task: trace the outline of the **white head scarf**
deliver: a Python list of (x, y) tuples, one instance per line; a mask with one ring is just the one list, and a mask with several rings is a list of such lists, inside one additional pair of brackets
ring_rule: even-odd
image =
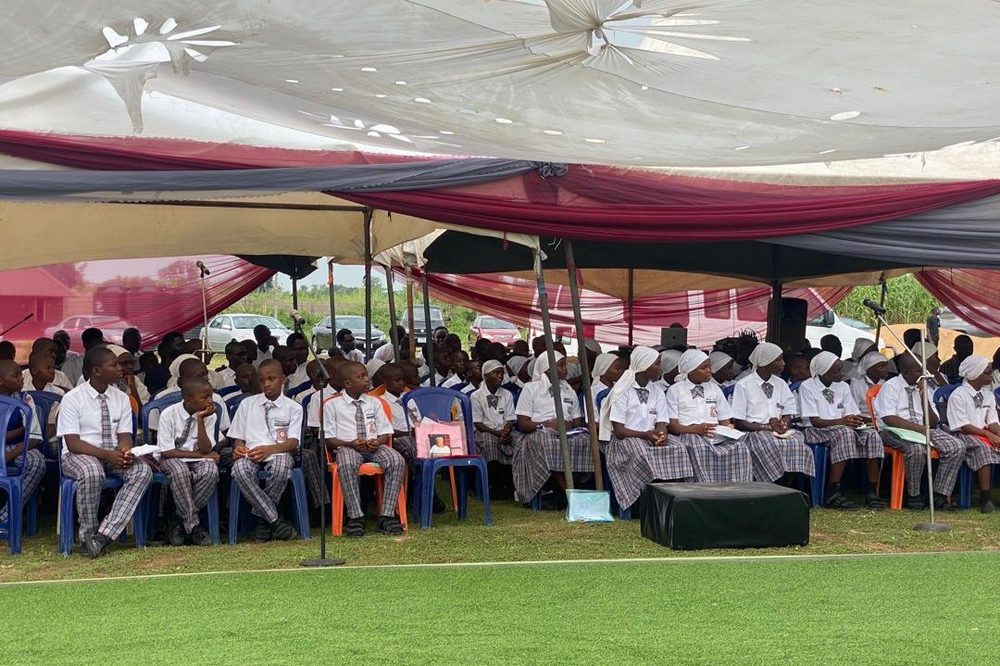
[(734, 360), (729, 354), (719, 351), (713, 351), (707, 356), (711, 362), (711, 370), (713, 374), (718, 372), (730, 363), (734, 362)]
[[(549, 363), (548, 354), (545, 353), (535, 359), (532, 371), (532, 381), (541, 381), (547, 388), (551, 383), (549, 373)], [(561, 353), (557, 351), (554, 354), (557, 363), (566, 357)]]
[(928, 359), (938, 352), (937, 347), (928, 341), (919, 341), (910, 349), (919, 361), (922, 357), (922, 353)]
[(579, 362), (572, 359), (567, 361), (567, 380), (575, 379), (581, 377), (582, 373), (581, 366)]
[(875, 343), (871, 340), (863, 338), (857, 338), (855, 341), (853, 350), (851, 356), (852, 360), (856, 362), (860, 361), (866, 353), (868, 349), (875, 346)]
[(661, 369), (661, 373), (665, 375), (678, 367), (679, 361), (683, 354), (684, 353), (677, 350), (671, 349), (663, 351), (660, 355)]
[(600, 344), (596, 340), (592, 339), (585, 339), (584, 348), (596, 354), (601, 354), (602, 350)]
[(176, 387), (179, 377), (180, 365), (188, 359), (201, 360), (193, 354), (181, 354), (170, 364), (169, 368), (170, 378), (167, 384), (167, 388), (171, 388)]
[(507, 360), (506, 364), (509, 374), (514, 378), (520, 370), (528, 360), (525, 356), (513, 356)]
[(810, 373), (812, 377), (818, 377), (827, 373), (833, 366), (838, 358), (833, 352), (823, 351), (816, 355), (810, 362)]
[(116, 359), (122, 355), (131, 353), (126, 349), (120, 346), (116, 345), (107, 345), (107, 349), (113, 353)]
[(618, 357), (616, 355), (609, 353), (601, 353), (596, 357), (591, 374), (592, 381), (598, 381), (603, 374), (605, 374)]
[(858, 367), (859, 372), (862, 376), (866, 376), (867, 371), (879, 363), (888, 363), (889, 359), (879, 352), (873, 351), (863, 356), (859, 362)]
[(379, 359), (374, 358), (365, 365), (366, 369), (369, 379), (373, 378), (376, 373), (385, 365), (385, 362)]
[(749, 356), (749, 360), (753, 369), (757, 369), (763, 366), (766, 366), (773, 362), (783, 354), (782, 349), (778, 345), (768, 342), (764, 342), (757, 345)]
[(482, 375), (484, 376), (498, 369), (502, 369), (504, 366), (499, 361), (491, 359), (482, 364), (481, 371)]
[(624, 372), (606, 397), (601, 407), (599, 439), (609, 442), (613, 433), (610, 417), (611, 408), (614, 403), (632, 389), (636, 373), (646, 370), (656, 361), (659, 356), (655, 350), (644, 346), (637, 346), (632, 350), (629, 369)]
[(963, 360), (959, 367), (959, 374), (966, 380), (972, 380), (977, 378), (985, 372), (990, 365), (990, 360), (985, 357), (976, 355), (972, 355)]
[(687, 378), (688, 373), (700, 367), (706, 360), (710, 360), (710, 356), (699, 350), (695, 349), (689, 349), (683, 353), (678, 364), (678, 373), (676, 381), (680, 382)]

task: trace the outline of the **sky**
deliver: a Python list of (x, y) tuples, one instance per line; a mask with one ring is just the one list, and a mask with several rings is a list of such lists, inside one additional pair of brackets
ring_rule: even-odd
[[(360, 266), (335, 264), (334, 273), (336, 284), (346, 287), (363, 287), (364, 267)], [(300, 286), (306, 287), (319, 285), (324, 287), (327, 282), (327, 258), (323, 257), (316, 262), (319, 267), (316, 271), (299, 282)], [(278, 283), (284, 289), (290, 291), (291, 287), (291, 280), (287, 275), (278, 274)], [(373, 275), (384, 275), (381, 270), (373, 268)]]

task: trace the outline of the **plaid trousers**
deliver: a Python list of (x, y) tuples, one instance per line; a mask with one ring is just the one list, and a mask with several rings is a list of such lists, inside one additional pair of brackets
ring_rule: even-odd
[[(24, 469), (21, 475), (22, 501), (26, 505), (28, 500), (36, 491), (40, 482), (44, 475), (46, 468), (45, 458), (40, 450), (32, 449), (8, 464), (8, 468), (19, 466), (24, 457)], [(5, 498), (0, 511), (0, 522), (7, 522), (9, 515), (9, 505)]]
[(654, 481), (685, 480), (693, 477), (694, 473), (688, 453), (684, 446), (671, 436), (664, 445), (654, 445), (647, 441), (639, 438), (612, 439), (606, 449), (607, 468), (617, 502), (622, 507), (630, 507), (635, 502), (646, 485)]
[(502, 444), (499, 437), (491, 433), (476, 431), (476, 444), (478, 452), (484, 457), (487, 462), (498, 462), (505, 465), (511, 465), (513, 461), (514, 450), (515, 448), (513, 439), (506, 444)]
[(394, 436), (392, 439), (392, 448), (402, 455), (407, 464), (411, 464), (416, 457), (416, 447), (415, 442), (412, 436), (407, 435), (405, 436)]
[(846, 426), (840, 425), (821, 428), (808, 427), (803, 430), (805, 441), (809, 444), (825, 444), (829, 449), (831, 465), (853, 459), (882, 459), (884, 455), (883, 443), (878, 433), (873, 430), (855, 430)]
[(784, 473), (800, 473), (811, 477), (815, 475), (815, 462), (813, 454), (806, 444), (802, 433), (793, 431), (793, 435), (785, 439), (774, 437), (771, 431), (764, 430), (747, 433), (742, 439), (750, 450), (753, 467), (753, 477), (756, 482), (776, 482)]
[(695, 434), (684, 434), (676, 436), (670, 435), (686, 447), (691, 463), (695, 482), (727, 483), (751, 481), (753, 469), (750, 450), (744, 442), (740, 441), (725, 440), (717, 444), (713, 444), (705, 437)]
[[(515, 489), (515, 500), (523, 503), (530, 502), (541, 489), (554, 471), (565, 471), (558, 432), (547, 428), (527, 434), (514, 433), (514, 450), (512, 458), (512, 470)], [(576, 473), (583, 472), (592, 473), (594, 469), (589, 437), (584, 434), (568, 436), (568, 443), (571, 457), (572, 471)]]
[[(280, 500), (291, 476), (291, 472), (294, 462), (291, 453), (281, 453), (273, 456), (268, 462), (256, 463), (246, 457), (240, 458), (233, 463), (232, 478), (239, 486), (241, 492), (251, 506), (253, 514), (271, 524), (278, 519), (277, 504)], [(262, 469), (269, 473), (263, 489), (258, 481), (257, 473)]]
[(313, 507), (320, 507), (330, 502), (329, 492), (323, 479), (320, 457), (321, 453), (317, 449), (315, 444), (303, 446), (301, 457), (301, 465), (305, 479), (306, 486), (308, 490)]
[[(116, 469), (91, 455), (68, 453), (62, 459), (63, 475), (76, 480), (76, 501), (79, 518), (79, 538), (83, 540), (97, 531), (112, 540), (116, 539), (125, 528), (145, 494), (152, 477), (152, 469), (139, 459), (123, 469)], [(123, 477), (124, 485), (118, 490), (110, 512), (98, 526), (98, 514), (100, 498), (105, 479), (108, 474)]]
[[(934, 476), (934, 492), (946, 496), (952, 494), (966, 451), (966, 445), (955, 437), (942, 430), (932, 429), (930, 433), (932, 445), (939, 453), (939, 464)], [(890, 430), (884, 428), (881, 433), (884, 444), (903, 453), (906, 473), (907, 495), (918, 497), (921, 493), (921, 481), (926, 465), (927, 454), (925, 445), (902, 439)]]
[(218, 464), (213, 460), (202, 459), (162, 458), (160, 462), (160, 470), (170, 479), (170, 491), (173, 496), (176, 510), (182, 520), (185, 531), (189, 533), (200, 523), (198, 513), (205, 507), (217, 484), (219, 476)]
[(376, 463), (382, 467), (385, 472), (383, 499), (379, 516), (395, 516), (397, 501), (407, 469), (406, 462), (401, 454), (392, 448), (382, 445), (373, 452), (363, 454), (353, 448), (342, 446), (336, 448), (336, 458), (340, 483), (349, 520), (364, 517), (361, 507), (358, 470), (362, 463)]

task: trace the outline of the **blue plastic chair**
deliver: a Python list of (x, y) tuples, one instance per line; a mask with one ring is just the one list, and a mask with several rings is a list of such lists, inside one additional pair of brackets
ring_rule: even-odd
[(312, 380), (307, 380), (307, 381), (289, 389), (287, 393), (286, 392), (287, 397), (294, 399), (298, 395), (312, 387)]
[(234, 417), (239, 406), (243, 400), (250, 396), (250, 394), (241, 394), (225, 400), (230, 419)]
[(240, 387), (235, 385), (227, 386), (220, 389), (216, 392), (220, 397), (224, 398), (239, 391), (240, 391)]
[[(158, 526), (159, 513), (158, 498), (159, 487), (170, 487), (169, 477), (165, 473), (159, 472), (154, 472), (145, 499), (147, 515), (147, 522), (146, 533), (151, 535), (155, 533)], [(209, 527), (208, 531), (213, 545), (220, 545), (220, 529), (218, 495), (218, 483), (205, 507)], [(141, 409), (140, 414), (144, 436), (144, 442), (149, 442), (149, 430), (148, 419), (151, 412), (162, 407), (155, 406), (149, 410), (145, 409), (158, 401), (149, 403)], [(222, 407), (219, 403), (215, 403), (216, 412), (215, 441), (219, 439), (221, 423)], [(162, 402), (178, 396), (171, 404), (175, 404), (180, 401), (182, 394), (178, 392), (161, 399)]]
[(935, 390), (933, 397), (933, 404), (937, 412), (940, 421), (947, 424), (947, 402), (954, 391), (961, 384), (948, 384)]
[[(476, 451), (471, 402), (469, 396), (456, 390), (433, 387), (423, 387), (412, 390), (402, 397), (408, 427), (413, 428), (409, 421), (409, 403), (415, 401), (421, 417), (433, 419), (440, 422), (450, 422), (454, 402), (459, 401), (462, 412), (469, 452), (469, 456), (453, 456), (437, 458), (418, 458), (414, 461), (419, 465), (420, 475), (418, 496), (419, 500), (418, 510), (422, 528), (430, 528), (432, 520), (432, 507), (434, 492), (434, 481), (438, 472), (448, 468), (457, 468), (457, 472), (469, 469), (479, 472), (475, 477), (478, 493), (483, 503), (484, 525), (492, 525), (492, 518), (490, 504), (487, 466), (485, 460)], [(467, 516), (468, 495), (466, 474), (458, 473), (458, 518), (463, 521)]]
[[(807, 446), (813, 451), (815, 464), (814, 474), (807, 483), (804, 478), (798, 480), (797, 484), (803, 491), (808, 482), (811, 504), (814, 507), (822, 507), (825, 502), (825, 482), (828, 468), (829, 452), (827, 443), (807, 443)], [(802, 382), (796, 382), (788, 386), (790, 390), (797, 395)]]
[[(0, 536), (6, 537), (12, 555), (21, 554), (21, 541), (23, 533), (22, 517), (24, 513), (24, 502), (22, 480), (26, 456), (21, 456), (21, 462), (15, 466), (8, 464), (4, 455), (7, 445), (6, 434), (16, 416), (19, 416), (24, 429), (24, 435), (22, 440), (23, 450), (28, 451), (32, 421), (32, 411), (23, 401), (0, 395), (0, 424), (2, 428), (0, 435), (0, 488), (7, 494), (8, 520), (0, 525)], [(37, 525), (37, 501), (33, 496), (29, 504), (29, 513), (34, 511), (35, 517), (28, 516), (29, 528)], [(35, 533), (29, 529), (28, 536)]]
[(722, 387), (722, 391), (723, 395), (727, 400), (727, 401), (731, 401), (736, 386), (737, 385), (733, 384), (728, 386)]
[(47, 460), (55, 464), (55, 457), (50, 457), (53, 453), (53, 449), (54, 433), (48, 432), (47, 425), (53, 409), (60, 403), (63, 396), (55, 393), (44, 391), (33, 390), (24, 392), (31, 397), (35, 404), (39, 419), (42, 425), (43, 439), (45, 446), (45, 455)]

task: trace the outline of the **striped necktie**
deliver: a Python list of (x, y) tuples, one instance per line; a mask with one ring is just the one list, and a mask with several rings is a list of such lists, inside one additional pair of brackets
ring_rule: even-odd
[(691, 398), (704, 398), (704, 386), (700, 384), (694, 386), (691, 390)]
[(367, 433), (365, 416), (363, 408), (363, 400), (358, 399), (354, 401), (355, 409), (356, 407), (355, 418), (355, 422), (358, 440), (367, 440)]
[(194, 416), (189, 416), (186, 420), (184, 427), (180, 435), (174, 439), (175, 448), (178, 449), (182, 448), (186, 442), (190, 434), (195, 418)]
[(102, 448), (111, 450), (115, 448), (115, 445), (109, 408), (108, 403), (108, 397), (104, 392), (97, 396), (100, 403), (101, 415), (102, 443)]
[(907, 395), (907, 403), (909, 418), (912, 422), (917, 422), (917, 417), (915, 405), (915, 396), (917, 392), (916, 388), (907, 386), (905, 390)]
[(649, 389), (641, 387), (636, 387), (636, 392), (637, 392), (640, 403), (643, 404), (647, 403), (649, 394)]
[(767, 399), (769, 400), (773, 397), (774, 386), (769, 382), (764, 382), (761, 384), (761, 388)]
[(835, 398), (835, 394), (833, 390), (829, 388), (825, 388), (821, 391), (823, 396), (830, 405), (834, 404)]

